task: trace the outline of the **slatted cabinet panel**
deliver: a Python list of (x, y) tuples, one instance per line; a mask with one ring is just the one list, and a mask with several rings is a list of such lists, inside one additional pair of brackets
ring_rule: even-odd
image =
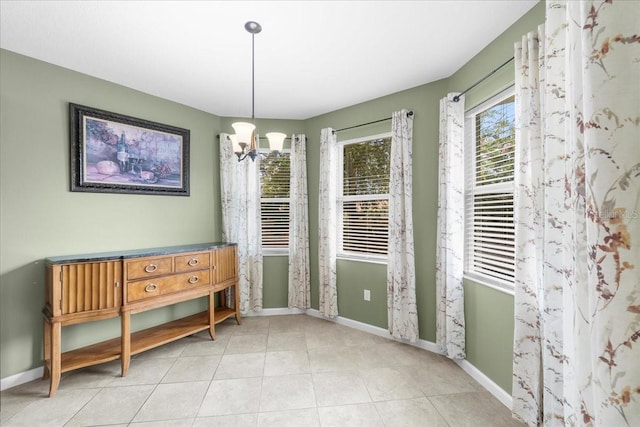
[(107, 261), (48, 265), (46, 275), (47, 279), (46, 292), (46, 303), (49, 311), (55, 316), (72, 315), (87, 312), (118, 310), (122, 300), (122, 264), (120, 260)]
[(221, 283), (236, 278), (237, 274), (236, 270), (237, 266), (237, 261), (236, 259), (237, 255), (236, 246), (232, 246), (219, 249), (214, 252), (214, 267), (215, 283)]
[(215, 310), (215, 316), (214, 323), (219, 323), (233, 316), (239, 324), (240, 323), (239, 300), (237, 268), (237, 245), (227, 247), (218, 249), (213, 253), (214, 259), (213, 267), (214, 281), (214, 290), (218, 296), (218, 306)]
[(119, 307), (121, 302), (120, 296), (122, 279), (122, 265), (120, 261), (105, 261), (107, 262), (71, 264), (62, 266), (61, 273), (62, 292), (61, 297), (61, 314), (69, 314), (81, 312), (114, 308)]

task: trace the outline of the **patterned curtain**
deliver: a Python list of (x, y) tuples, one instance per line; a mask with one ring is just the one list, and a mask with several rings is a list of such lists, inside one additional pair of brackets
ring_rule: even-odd
[(463, 277), (464, 225), (464, 98), (462, 95), (457, 103), (452, 100), (459, 93), (452, 93), (440, 100), (439, 172), (439, 186), (437, 226), (436, 273), (436, 299), (437, 303), (436, 324), (436, 342), (443, 354), (453, 359), (465, 359), (465, 329)]
[(514, 416), (531, 426), (546, 425), (638, 426), (640, 422), (640, 290), (639, 284), (640, 250), (634, 246), (640, 238), (640, 40), (637, 32), (640, 1), (547, 1), (545, 26), (516, 45), (516, 233), (516, 262), (513, 409)]
[[(228, 139), (228, 134), (220, 133), (220, 174), (223, 230), (222, 237), (224, 241), (237, 243), (238, 254), (239, 292), (240, 308), (241, 312), (258, 311), (262, 310), (263, 261), (261, 243), (260, 190), (259, 181), (259, 157), (254, 161), (248, 159), (238, 162), (237, 157), (233, 152), (231, 144)], [(234, 298), (227, 298), (227, 301), (232, 302)]]
[(289, 249), (288, 308), (310, 309), (310, 285), (309, 252), (308, 209), (308, 204), (306, 162), (306, 135), (292, 135), (291, 141), (290, 198)]
[(418, 337), (418, 323), (415, 282), (415, 267), (412, 214), (412, 150), (413, 116), (407, 109), (392, 113), (392, 139), (390, 161), (388, 257), (387, 270), (387, 292), (388, 326), (389, 331), (394, 338), (405, 339), (415, 343)]
[(337, 167), (336, 162), (336, 136), (332, 128), (321, 129), (320, 152), (319, 206), (319, 312), (328, 317), (334, 317), (338, 316), (336, 276), (336, 223), (337, 219), (336, 192)]

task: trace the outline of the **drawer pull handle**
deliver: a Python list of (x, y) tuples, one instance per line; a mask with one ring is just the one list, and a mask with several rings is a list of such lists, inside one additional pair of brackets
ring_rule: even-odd
[(149, 293), (154, 292), (158, 290), (158, 285), (153, 283), (148, 283), (145, 288), (145, 292)]
[(190, 266), (194, 266), (198, 264), (199, 262), (200, 261), (196, 258), (192, 258), (188, 261), (188, 265)]
[(213, 270), (217, 270), (217, 266), (215, 265), (213, 265)]
[(151, 263), (152, 264), (147, 265), (144, 270), (148, 273), (152, 273), (156, 271), (158, 268), (159, 267), (155, 264)]
[(190, 284), (194, 284), (198, 282), (199, 281), (199, 277), (197, 276), (192, 276), (190, 277), (189, 277), (188, 281)]

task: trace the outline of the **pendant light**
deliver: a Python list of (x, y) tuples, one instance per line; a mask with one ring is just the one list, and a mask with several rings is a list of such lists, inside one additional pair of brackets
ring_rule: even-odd
[[(258, 153), (258, 144), (256, 136), (255, 113), (255, 35), (261, 32), (262, 28), (260, 24), (254, 21), (249, 21), (243, 26), (252, 36), (252, 106), (251, 123), (247, 122), (236, 122), (231, 124), (236, 134), (228, 136), (232, 144), (234, 153), (238, 156), (238, 161), (241, 161), (250, 156), (253, 162)], [(286, 134), (278, 132), (270, 132), (265, 134), (269, 142), (270, 150), (276, 152), (276, 154), (282, 150)]]

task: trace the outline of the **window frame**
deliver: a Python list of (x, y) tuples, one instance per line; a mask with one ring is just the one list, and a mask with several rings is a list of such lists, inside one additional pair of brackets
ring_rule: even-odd
[(336, 251), (336, 255), (337, 259), (341, 259), (364, 262), (382, 264), (387, 264), (388, 256), (388, 241), (387, 244), (387, 254), (372, 254), (353, 252), (344, 250), (343, 241), (343, 231), (344, 227), (343, 216), (343, 204), (345, 201), (368, 200), (389, 200), (389, 193), (383, 194), (355, 196), (343, 196), (344, 174), (344, 146), (366, 142), (378, 139), (392, 138), (392, 131), (382, 133), (340, 141), (337, 141), (336, 150), (336, 161), (338, 170), (336, 184), (336, 198), (337, 210), (336, 227), (337, 237), (336, 242), (337, 246)]
[[(261, 247), (263, 256), (289, 256), (289, 244), (285, 247), (265, 247), (262, 237), (262, 225), (261, 228)], [(262, 213), (262, 202), (287, 202), (289, 205), (289, 222), (290, 220), (291, 198), (266, 198), (260, 197), (260, 210)], [(259, 161), (262, 162), (264, 158), (272, 152), (269, 148), (258, 148), (258, 155), (261, 156)], [(292, 150), (288, 148), (280, 150), (280, 154), (288, 154), (291, 161)], [(260, 175), (259, 186), (260, 184), (260, 194), (262, 194), (262, 175)], [(287, 233), (287, 237), (289, 237), (289, 230)], [(262, 214), (261, 216), (261, 226), (262, 224)], [(291, 183), (290, 178), (289, 176), (289, 183)]]
[[(474, 282), (511, 295), (514, 294), (515, 281), (511, 281), (488, 275), (472, 269), (474, 247), (472, 243), (473, 235), (473, 226), (472, 222), (474, 201), (474, 196), (480, 194), (510, 193), (515, 201), (515, 181), (516, 161), (514, 148), (514, 178), (509, 182), (494, 183), (483, 185), (480, 191), (475, 187), (476, 155), (476, 116), (494, 107), (509, 98), (515, 96), (515, 86), (511, 86), (506, 89), (466, 111), (464, 119), (465, 128), (464, 135), (465, 169), (464, 192), (464, 228), (465, 232), (464, 243), (464, 268), (463, 277)], [(514, 272), (516, 267), (515, 260), (516, 255), (515, 238), (515, 204), (514, 206), (514, 246), (513, 250), (514, 260)], [(514, 134), (514, 147), (517, 142)], [(514, 112), (514, 127), (515, 125), (515, 110)]]

